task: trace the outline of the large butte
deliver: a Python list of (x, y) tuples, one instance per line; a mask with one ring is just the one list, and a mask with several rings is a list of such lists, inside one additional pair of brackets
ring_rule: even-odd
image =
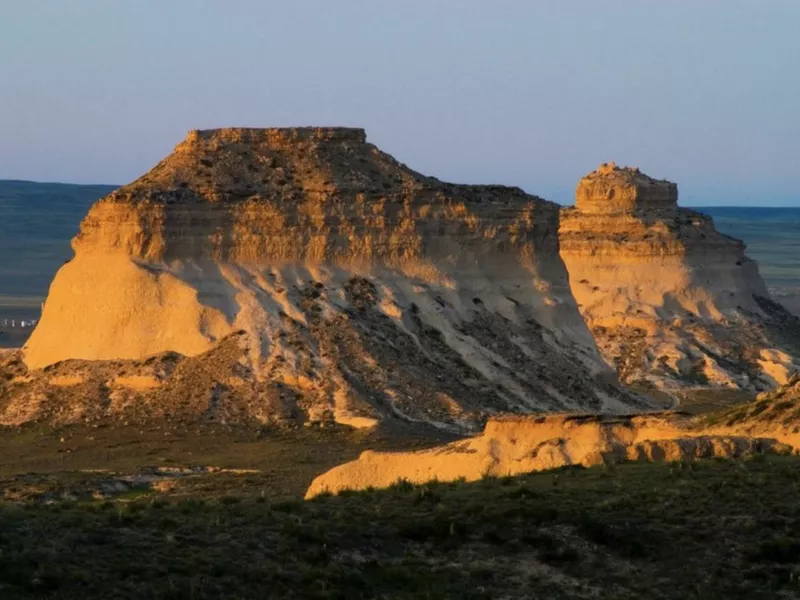
[[(166, 351), (199, 358), (235, 335), (241, 352), (236, 368), (192, 395), (207, 394), (216, 414), (243, 414), (267, 421), (277, 412), (304, 421), (335, 421), (361, 426), (392, 417), (463, 429), (481, 421), (487, 413), (569, 409), (619, 411), (648, 402), (620, 388), (600, 355), (576, 307), (558, 251), (559, 206), (511, 187), (455, 185), (418, 174), (368, 142), (362, 129), (292, 128), (288, 129), (229, 129), (193, 132), (147, 174), (93, 205), (72, 245), (76, 256), (58, 272), (46, 301), (42, 318), (23, 353), (27, 367), (38, 369), (67, 359), (144, 361)], [(163, 389), (177, 389), (168, 374)]]

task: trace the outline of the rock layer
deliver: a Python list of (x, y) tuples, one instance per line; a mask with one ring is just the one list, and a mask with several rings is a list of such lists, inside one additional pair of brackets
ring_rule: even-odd
[(795, 370), (793, 356), (800, 356), (800, 321), (771, 300), (755, 263), (744, 254), (744, 243), (717, 232), (710, 217), (677, 206), (677, 187), (673, 183), (652, 179), (635, 169), (619, 168), (611, 162), (581, 180), (576, 191), (576, 206), (561, 210), (560, 251), (569, 273), (571, 289), (602, 353), (625, 382), (663, 388), (686, 386), (712, 386), (757, 390), (766, 389), (785, 382)]
[[(170, 352), (189, 358), (212, 354), (224, 339), (241, 353), (230, 367), (246, 373), (208, 382), (203, 396), (218, 410), (241, 396), (250, 413), (268, 421), (268, 410), (255, 409), (261, 399), (280, 397), (281, 411), (307, 421), (332, 420), (363, 427), (391, 415), (456, 428), (468, 427), (492, 412), (573, 409), (612, 411), (648, 406), (647, 400), (622, 391), (602, 360), (577, 309), (558, 250), (558, 206), (510, 187), (452, 185), (418, 174), (367, 142), (363, 130), (338, 128), (195, 130), (149, 173), (93, 205), (73, 243), (75, 258), (61, 268), (51, 287), (40, 322), (23, 351), (24, 362), (31, 371), (75, 369), (92, 372), (81, 378), (98, 382), (101, 411), (114, 411), (113, 393), (121, 387), (147, 405), (172, 376), (148, 371), (148, 358)], [(21, 414), (16, 398), (47, 397), (56, 380), (35, 375), (32, 382), (20, 379), (6, 393), (6, 414)], [(119, 376), (94, 375), (103, 361), (124, 361), (138, 385), (121, 385)]]
[(717, 457), (735, 458), (765, 452), (791, 453), (791, 447), (770, 438), (707, 434), (690, 429), (676, 416), (603, 417), (595, 415), (549, 415), (545, 417), (503, 417), (490, 420), (481, 435), (427, 450), (412, 452), (365, 452), (356, 460), (336, 467), (316, 478), (308, 488), (306, 499), (324, 493), (336, 493), (346, 489), (361, 490), (371, 487), (386, 487), (398, 482), (424, 483), (430, 481), (478, 480), (487, 476), (509, 476), (573, 465), (592, 466), (626, 461), (671, 462)]

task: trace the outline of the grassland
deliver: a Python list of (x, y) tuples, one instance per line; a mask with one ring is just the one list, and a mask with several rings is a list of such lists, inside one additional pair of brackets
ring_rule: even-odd
[(364, 450), (412, 450), (449, 442), (454, 438), (432, 429), (396, 423), (376, 431), (359, 432), (348, 428), (309, 428), (287, 429), (170, 424), (144, 426), (77, 426), (55, 429), (43, 426), (30, 426), (17, 429), (0, 429), (0, 499), (10, 496), (42, 500), (90, 496), (104, 480), (164, 470), (206, 467), (247, 472), (247, 478), (219, 472), (213, 481), (228, 479), (227, 485), (215, 483), (210, 487), (200, 482), (203, 477), (189, 477), (180, 483), (190, 495), (195, 485), (209, 489), (209, 494), (224, 493), (228, 484), (247, 493), (259, 493), (280, 500), (302, 497), (311, 481), (318, 474), (342, 462), (354, 459)]
[[(410, 485), (305, 501), (299, 500), (311, 476), (367, 447), (416, 447), (437, 442), (434, 434), (413, 439), (392, 431), (359, 436), (341, 431), (293, 431), (221, 430), (178, 433), (157, 427), (147, 430), (92, 428), (51, 432), (35, 428), (0, 436), (0, 486), (6, 499), (0, 502), (0, 598), (532, 598), (800, 598), (800, 457), (760, 457), (743, 462), (721, 461), (666, 465), (634, 464), (606, 468), (572, 469), (470, 483)], [(209, 464), (246, 471), (198, 472), (172, 478), (167, 486), (144, 483), (102, 494), (102, 482), (125, 474), (144, 473), (156, 466), (187, 466)]]

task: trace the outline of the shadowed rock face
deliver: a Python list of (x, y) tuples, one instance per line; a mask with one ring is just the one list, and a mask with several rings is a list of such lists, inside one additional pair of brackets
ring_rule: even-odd
[[(391, 415), (463, 430), (492, 412), (579, 409), (614, 411), (647, 403), (621, 390), (599, 354), (574, 302), (558, 251), (558, 206), (512, 187), (453, 185), (418, 174), (367, 142), (361, 129), (303, 128), (295, 129), (229, 129), (193, 132), (147, 174), (93, 205), (73, 243), (75, 258), (60, 270), (51, 287), (41, 321), (23, 352), (25, 366), (34, 371), (5, 386), (5, 422), (47, 414), (49, 401), (34, 402), (79, 385), (98, 390), (83, 413), (78, 402), (69, 419), (118, 413), (122, 408), (177, 402), (181, 392), (207, 399), (208, 409), (221, 418), (328, 420), (365, 427)], [(226, 340), (226, 372), (200, 390), (172, 379), (181, 369), (157, 367), (161, 361), (202, 361), (216, 350)], [(134, 379), (111, 376), (110, 364)], [(180, 356), (147, 362), (150, 356)]]
[(768, 299), (768, 293), (755, 263), (744, 255), (745, 244), (716, 231), (711, 218), (677, 206), (676, 184), (652, 179), (634, 169), (616, 167), (613, 163), (602, 166), (578, 183), (575, 206), (561, 210), (560, 252), (569, 272), (571, 289), (603, 355), (624, 381), (661, 387), (712, 386), (760, 390), (785, 382), (795, 369), (793, 357), (799, 355), (800, 321)]

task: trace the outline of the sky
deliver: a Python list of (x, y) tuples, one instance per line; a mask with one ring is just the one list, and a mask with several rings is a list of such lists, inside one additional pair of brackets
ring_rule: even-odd
[(454, 182), (508, 184), (562, 203), (571, 202), (577, 180), (605, 160), (638, 167), (652, 176), (677, 181), (683, 205), (800, 205), (797, 181), (800, 159), (800, 0), (280, 0), (0, 0), (0, 178), (123, 184), (149, 170), (191, 130), (227, 126), (347, 125), (366, 128), (369, 140), (418, 171)]

